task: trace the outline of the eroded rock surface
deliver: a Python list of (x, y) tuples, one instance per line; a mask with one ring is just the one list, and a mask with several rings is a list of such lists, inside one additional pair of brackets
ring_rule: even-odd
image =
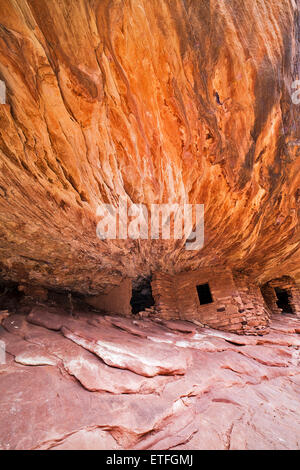
[[(245, 337), (196, 326), (187, 322), (160, 322), (149, 319), (131, 319), (76, 312), (76, 319), (59, 309), (47, 313), (46, 307), (34, 307), (30, 315), (14, 314), (4, 319), (0, 328), (0, 339), (6, 343), (6, 364), (0, 365), (0, 449), (7, 449), (295, 449), (300, 449), (300, 419), (299, 402), (300, 380), (300, 318), (282, 315), (272, 318), (270, 335)], [(110, 354), (110, 361), (96, 347), (105, 344)], [(110, 351), (119, 351), (116, 356)]]
[[(222, 264), (245, 270), (260, 283), (287, 273), (299, 278), (299, 106), (292, 104), (293, 82), (299, 78), (299, 0), (228, 1), (188, 0), (79, 1), (0, 0), (0, 77), (6, 88), (6, 104), (0, 104), (0, 249), (1, 277), (22, 283), (94, 294), (106, 292), (123, 279), (162, 270), (172, 272)], [(100, 241), (96, 236), (96, 208), (99, 203), (117, 204), (121, 196), (134, 203), (200, 203), (205, 205), (205, 247), (199, 252), (186, 252), (183, 241)]]

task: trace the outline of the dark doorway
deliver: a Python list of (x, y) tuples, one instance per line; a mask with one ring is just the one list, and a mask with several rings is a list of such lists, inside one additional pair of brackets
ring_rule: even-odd
[(147, 308), (153, 307), (155, 303), (152, 294), (151, 283), (151, 279), (147, 277), (147, 278), (138, 279), (137, 281), (133, 283), (132, 292), (131, 304), (132, 308), (132, 313), (135, 314), (145, 310)]
[[(23, 306), (22, 302), (24, 299), (24, 293), (18, 288), (18, 284), (13, 282), (5, 281), (0, 280), (0, 310), (14, 312), (12, 313), (17, 313)], [(1, 320), (0, 323), (1, 325)]]
[(210, 288), (208, 283), (200, 285), (196, 285), (199, 300), (201, 305), (206, 304), (212, 303), (213, 301), (213, 299), (211, 293)]
[(276, 286), (275, 291), (277, 298), (277, 305), (281, 310), (282, 308), (283, 313), (289, 313), (294, 314), (293, 309), (290, 303), (290, 299), (291, 295), (289, 291), (287, 289), (283, 289)]

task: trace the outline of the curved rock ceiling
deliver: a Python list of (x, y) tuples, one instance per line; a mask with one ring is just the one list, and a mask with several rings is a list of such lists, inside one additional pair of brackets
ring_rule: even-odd
[[(6, 104), (0, 105), (0, 260), (3, 279), (92, 294), (107, 290), (126, 276), (148, 275), (152, 270), (178, 271), (219, 264), (224, 264), (249, 273), (258, 283), (289, 273), (300, 279), (299, 182), (299, 107), (291, 102), (292, 83), (300, 77), (300, 28), (299, 3), (295, 0), (113, 0), (44, 1), (36, 0), (0, 0), (0, 78), (6, 85)], [(200, 203), (205, 205), (205, 243), (202, 250), (186, 251), (181, 241), (142, 240), (102, 241), (96, 237), (96, 208), (101, 202), (116, 204), (121, 196), (134, 203)]]

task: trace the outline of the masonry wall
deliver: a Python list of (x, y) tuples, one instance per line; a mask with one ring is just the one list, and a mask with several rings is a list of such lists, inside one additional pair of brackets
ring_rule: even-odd
[(277, 297), (274, 288), (267, 284), (265, 285), (260, 288), (267, 306), (269, 316), (270, 318), (272, 314), (280, 314), (282, 313), (281, 309), (277, 306)]
[(294, 313), (298, 316), (300, 316), (300, 288), (298, 285), (294, 284), (291, 286), (292, 300), (292, 304), (294, 308)]
[[(238, 272), (232, 272), (229, 268), (217, 266), (209, 268), (203, 268), (196, 271), (183, 272), (175, 275), (159, 272), (154, 273), (152, 279), (152, 293), (155, 303), (155, 314), (162, 318), (167, 319), (195, 321), (212, 328), (242, 334), (264, 334), (268, 332), (270, 314), (259, 286), (255, 285), (247, 276)], [(132, 310), (130, 303), (132, 294), (132, 283), (130, 279), (124, 279), (120, 286), (113, 288), (108, 294), (90, 297), (86, 299), (88, 303), (100, 310), (130, 317)], [(198, 296), (196, 285), (209, 284), (213, 302), (201, 305)], [(300, 302), (299, 290), (293, 285), (296, 300)]]
[[(173, 276), (160, 273), (154, 273), (152, 283), (152, 293), (155, 300), (156, 309), (161, 317), (167, 319), (179, 319), (196, 321), (213, 328), (244, 334), (263, 334), (267, 332), (269, 320), (262, 295), (258, 287), (252, 284), (245, 276), (233, 274), (230, 269), (222, 267), (212, 267), (190, 272), (184, 272)], [(213, 303), (201, 305), (198, 297), (196, 285), (209, 284), (213, 300)]]
[(159, 314), (159, 316), (165, 319), (181, 319), (180, 314), (177, 307), (177, 299), (175, 277), (166, 273), (157, 272), (153, 274), (152, 279), (151, 285), (152, 289), (152, 295), (155, 301), (155, 306), (156, 310)]
[(245, 326), (245, 330), (250, 333), (255, 332), (264, 332), (268, 326), (270, 317), (268, 309), (264, 299), (262, 295), (260, 287), (251, 281), (249, 279), (246, 275), (238, 272), (234, 272), (233, 277), (242, 301), (240, 311), (245, 318), (246, 323)]
[(299, 286), (295, 283), (294, 279), (289, 276), (283, 276), (283, 277), (272, 280), (265, 284), (261, 289), (263, 296), (268, 307), (270, 315), (275, 314), (282, 314), (282, 310), (278, 307), (277, 302), (277, 297), (275, 292), (275, 288), (278, 287), (283, 289), (287, 289), (291, 294), (290, 303), (292, 307), (294, 315), (300, 316), (300, 290)]

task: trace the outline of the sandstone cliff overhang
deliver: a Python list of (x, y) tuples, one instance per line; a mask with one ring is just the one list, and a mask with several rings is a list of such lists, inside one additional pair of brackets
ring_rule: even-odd
[[(162, 271), (172, 274), (220, 264), (245, 271), (254, 281), (261, 284), (284, 275), (291, 275), (298, 279), (300, 274), (299, 211), (300, 190), (299, 185), (299, 106), (292, 102), (293, 85), (299, 77), (299, 3), (293, 0), (238, 1), (222, 2), (216, 0), (132, 1), (80, 1), (0, 0), (0, 79), (5, 85), (5, 102), (0, 107), (0, 253), (1, 279), (90, 294), (105, 293), (125, 279)], [(116, 204), (121, 196), (134, 203), (197, 203), (205, 205), (205, 244), (202, 250), (189, 253), (179, 241), (146, 240), (102, 241), (96, 237), (96, 207), (102, 203)]]

